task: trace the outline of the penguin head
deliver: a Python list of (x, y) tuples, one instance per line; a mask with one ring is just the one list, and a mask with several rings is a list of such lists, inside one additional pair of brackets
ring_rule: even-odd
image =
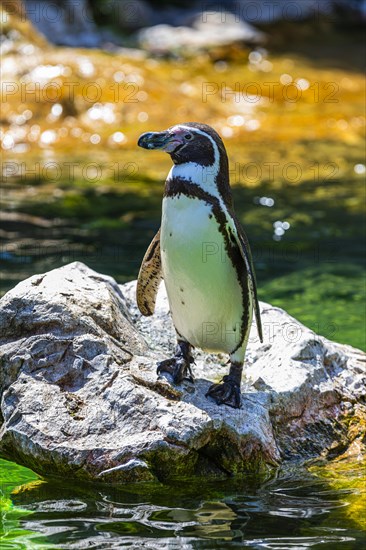
[(174, 164), (182, 164), (192, 162), (204, 166), (218, 165), (222, 161), (222, 157), (227, 158), (225, 147), (218, 133), (211, 127), (203, 123), (191, 122), (175, 125), (162, 132), (148, 132), (141, 135), (138, 141), (138, 146), (148, 149), (157, 149), (162, 150), (170, 154)]

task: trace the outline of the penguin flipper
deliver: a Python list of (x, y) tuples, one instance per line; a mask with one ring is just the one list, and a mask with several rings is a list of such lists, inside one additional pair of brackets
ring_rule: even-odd
[(149, 246), (143, 258), (139, 273), (137, 282), (136, 295), (137, 304), (140, 311), (144, 316), (151, 316), (154, 312), (156, 299), (159, 286), (162, 279), (160, 248), (160, 228)]
[(249, 285), (249, 289), (252, 296), (254, 310), (259, 338), (262, 343), (263, 341), (263, 335), (259, 305), (258, 300), (255, 274), (249, 242), (243, 228), (242, 227), (234, 212), (232, 210), (230, 213), (232, 219), (229, 223), (229, 228), (234, 237), (246, 266), (248, 275)]

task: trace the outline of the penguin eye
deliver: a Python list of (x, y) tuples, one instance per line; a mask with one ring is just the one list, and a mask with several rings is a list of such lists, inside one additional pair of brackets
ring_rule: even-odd
[(193, 136), (191, 135), (193, 134), (187, 134), (183, 137), (187, 140), (191, 140)]

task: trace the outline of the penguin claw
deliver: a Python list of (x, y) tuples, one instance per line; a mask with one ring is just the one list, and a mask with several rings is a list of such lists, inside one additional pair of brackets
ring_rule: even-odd
[(216, 384), (212, 384), (205, 395), (207, 397), (212, 397), (218, 405), (224, 404), (234, 408), (241, 408), (241, 396), (240, 387), (236, 381), (228, 375), (223, 377), (222, 383)]
[(175, 384), (181, 384), (185, 380), (194, 383), (194, 379), (192, 371), (190, 365), (191, 360), (187, 361), (180, 357), (175, 357), (162, 361), (158, 363), (157, 371), (158, 377), (167, 373), (171, 376)]

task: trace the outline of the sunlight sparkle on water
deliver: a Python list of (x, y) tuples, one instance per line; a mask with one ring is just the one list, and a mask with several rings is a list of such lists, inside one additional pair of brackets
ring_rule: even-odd
[(276, 220), (273, 224), (274, 229), (273, 240), (278, 241), (282, 240), (281, 239), (281, 238), (290, 227), (290, 223), (286, 221), (282, 222), (284, 221)]
[(274, 199), (270, 197), (262, 196), (264, 197), (255, 197), (253, 201), (255, 204), (259, 204), (263, 206), (270, 207), (272, 207), (275, 203)]
[(307, 90), (310, 86), (310, 84), (308, 80), (304, 78), (300, 78), (295, 81), (296, 85), (298, 89), (303, 91)]
[(149, 117), (148, 113), (142, 111), (138, 113), (137, 118), (139, 122), (145, 122), (147, 121)]
[(252, 120), (247, 121), (245, 125), (246, 130), (249, 131), (255, 131), (259, 129), (261, 125), (259, 121), (255, 119), (250, 119)]
[(75, 127), (71, 129), (71, 132), (70, 132), (73, 137), (81, 137), (81, 136), (83, 132), (82, 128), (78, 127)]
[(87, 113), (88, 117), (92, 120), (100, 120), (110, 124), (114, 122), (116, 117), (115, 116), (113, 105), (108, 103), (107, 104), (95, 103), (92, 107), (88, 109)]
[(31, 119), (33, 115), (33, 112), (29, 109), (27, 109), (22, 112), (22, 116), (27, 120)]
[(94, 65), (91, 62), (88, 57), (80, 57), (77, 59), (79, 70), (82, 76), (87, 77), (85, 78), (90, 77), (94, 75), (95, 71)]
[(25, 124), (26, 120), (26, 118), (22, 115), (16, 115), (14, 119), (15, 124), (20, 126), (21, 125)]
[(23, 126), (18, 126), (15, 124), (11, 124), (9, 128), (14, 139), (14, 141), (18, 141), (17, 142), (21, 141), (26, 138), (27, 134), (27, 129)]
[(55, 131), (53, 130), (47, 130), (43, 132), (42, 133), (40, 139), (41, 144), (47, 145), (51, 144), (55, 142), (57, 138), (57, 135)]
[(122, 132), (118, 131), (113, 134), (112, 133), (111, 139), (116, 143), (124, 143), (126, 140), (126, 136)]
[(273, 64), (269, 61), (268, 60), (264, 60), (261, 64), (260, 67), (262, 71), (267, 72), (271, 72), (273, 68)]
[(366, 166), (363, 164), (359, 163), (354, 166), (354, 170), (356, 174), (361, 175), (365, 174), (366, 172)]
[(2, 148), (6, 150), (12, 149), (14, 146), (14, 139), (12, 135), (10, 133), (6, 133), (2, 141)]
[(229, 117), (228, 117), (227, 121), (230, 125), (235, 126), (240, 126), (244, 125), (245, 121), (244, 117), (241, 115), (233, 115)]
[(190, 84), (187, 82), (183, 82), (179, 87), (179, 91), (185, 95), (192, 96), (193, 96), (195, 92), (195, 88)]
[(125, 77), (125, 73), (122, 71), (116, 71), (113, 76), (114, 81), (118, 83), (123, 81)]
[(262, 61), (263, 57), (261, 53), (257, 51), (252, 51), (249, 55), (249, 61), (254, 64), (259, 63)]
[(101, 140), (101, 138), (99, 134), (95, 133), (90, 136), (90, 142), (93, 144), (99, 144)]
[(224, 126), (223, 128), (222, 126), (221, 132), (223, 136), (223, 137), (228, 138), (232, 137), (234, 132), (233, 131), (229, 126)]
[(58, 117), (62, 114), (63, 108), (61, 104), (57, 103), (53, 105), (51, 109), (51, 112), (54, 117)]
[(148, 99), (148, 95), (144, 90), (140, 90), (137, 94), (136, 98), (137, 98), (138, 101), (146, 101)]
[(37, 124), (33, 124), (31, 127), (27, 137), (28, 141), (33, 142), (37, 141), (39, 137), (40, 133), (40, 126)]
[(63, 65), (55, 65), (57, 66), (49, 65), (39, 65), (30, 72), (28, 76), (32, 81), (37, 82), (41, 82), (46, 80), (50, 80), (59, 76), (63, 74)]
[(285, 73), (280, 76), (280, 83), (283, 85), (288, 85), (292, 83), (293, 79), (291, 75)]

